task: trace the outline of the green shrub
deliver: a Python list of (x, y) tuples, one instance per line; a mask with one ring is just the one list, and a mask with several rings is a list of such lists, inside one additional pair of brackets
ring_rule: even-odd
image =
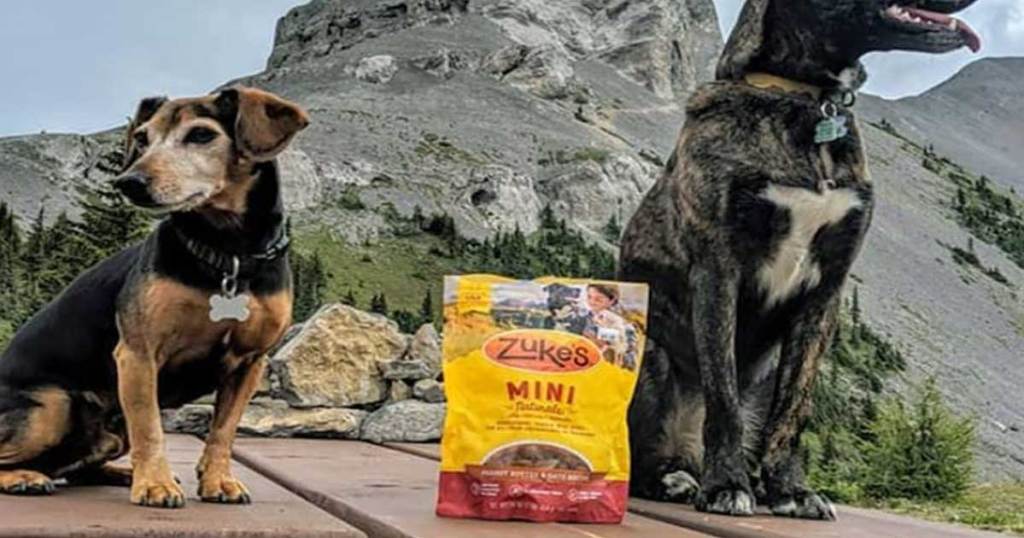
[(974, 424), (972, 418), (958, 418), (945, 406), (933, 379), (929, 379), (918, 391), (916, 399), (908, 405), (899, 399), (892, 399), (882, 404), (870, 428), (872, 442), (864, 444), (864, 473), (862, 484), (865, 495), (876, 499), (901, 498), (916, 500), (954, 500), (960, 498), (970, 484), (973, 465)]
[(4, 350), (12, 338), (14, 333), (14, 329), (11, 323), (5, 320), (0, 320), (0, 354)]

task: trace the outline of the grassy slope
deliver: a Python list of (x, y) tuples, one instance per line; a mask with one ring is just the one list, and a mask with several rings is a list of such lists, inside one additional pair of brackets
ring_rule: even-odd
[(390, 238), (370, 246), (352, 245), (322, 229), (304, 229), (296, 232), (295, 248), (306, 254), (318, 252), (328, 273), (327, 302), (338, 302), (350, 289), (355, 296), (357, 308), (369, 309), (370, 297), (379, 292), (384, 292), (390, 310), (402, 309), (418, 313), (427, 289), (431, 290), (435, 314), (440, 314), (442, 279), (443, 275), (456, 273), (456, 261), (429, 253), (432, 247), (443, 250), (443, 241), (424, 233), (410, 238)]

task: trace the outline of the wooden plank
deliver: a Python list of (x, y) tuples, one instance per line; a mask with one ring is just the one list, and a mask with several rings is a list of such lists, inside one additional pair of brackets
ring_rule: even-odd
[[(999, 534), (974, 530), (961, 526), (935, 523), (878, 511), (844, 506), (837, 507), (839, 522), (822, 522), (773, 517), (765, 514), (749, 518), (734, 518), (700, 513), (687, 506), (632, 499), (630, 505), (631, 512), (711, 534), (733, 538), (775, 538), (787, 536), (795, 536), (811, 538), (838, 538), (874, 536), (945, 538), (975, 538), (1004, 536)], [(436, 460), (440, 459), (440, 448), (438, 444), (428, 443), (395, 443), (387, 446), (415, 455)]]
[(966, 527), (930, 522), (873, 510), (868, 510), (844, 506), (837, 506), (838, 520), (834, 522), (815, 521), (776, 517), (766, 514), (740, 518), (702, 513), (689, 506), (655, 502), (639, 499), (630, 499), (630, 512), (727, 538), (780, 538), (785, 537), (818, 538), (905, 537), (922, 538), (996, 538), (1004, 535), (974, 530)]
[(434, 515), (439, 467), (436, 462), (385, 447), (355, 442), (318, 440), (239, 439), (235, 446), (236, 458), (321, 507), (375, 537), (504, 538), (510, 536), (536, 536), (542, 533), (545, 538), (575, 538), (704, 537), (704, 534), (631, 514), (619, 525), (542, 524), (441, 518)]
[(196, 495), (197, 487), (194, 468), (201, 451), (201, 443), (192, 436), (168, 436), (168, 454), (173, 470), (181, 480), (188, 497), (186, 507), (177, 510), (139, 507), (129, 503), (129, 488), (105, 487), (60, 487), (52, 497), (25, 497), (0, 495), (0, 537), (88, 537), (143, 536), (150, 538), (178, 538), (184, 536), (200, 538), (240, 537), (283, 537), (362, 538), (366, 535), (238, 463), (233, 466), (236, 476), (246, 484), (252, 494), (253, 505), (220, 505), (201, 502)]
[(437, 443), (387, 443), (385, 446), (411, 454), (430, 459), (440, 461), (440, 445)]

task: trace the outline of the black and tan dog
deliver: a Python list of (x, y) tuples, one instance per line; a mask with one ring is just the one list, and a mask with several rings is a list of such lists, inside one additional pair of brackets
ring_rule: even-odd
[(894, 0), (747, 0), (718, 67), (717, 80), (699, 88), (688, 104), (687, 120), (664, 175), (648, 193), (624, 234), (619, 278), (651, 284), (650, 341), (630, 414), (634, 494), (650, 498), (695, 503), (700, 510), (737, 515), (752, 514), (756, 498), (777, 514), (807, 518), (834, 519), (831, 504), (805, 486), (799, 451), (800, 432), (808, 413), (811, 390), (822, 357), (834, 333), (842, 286), (861, 245), (873, 211), (872, 190), (860, 134), (849, 108), (865, 75), (858, 58), (869, 52), (894, 49), (939, 52), (980, 45), (978, 36), (965, 24), (945, 14), (966, 8), (974, 0), (916, 0), (898, 6)]
[[(186, 499), (166, 460), (159, 413), (216, 390), (216, 407), (205, 449), (197, 466), (200, 498), (213, 502), (249, 503), (247, 488), (230, 473), (230, 455), (237, 424), (263, 373), (265, 352), (279, 341), (291, 320), (292, 297), (284, 219), (275, 157), (308, 122), (305, 112), (292, 103), (260, 90), (234, 87), (206, 97), (172, 100), (153, 98), (142, 100), (126, 134), (125, 171), (114, 183), (133, 204), (168, 216), (144, 242), (122, 251), (87, 271), (22, 327), (0, 359), (0, 491), (7, 493), (51, 493), (54, 479), (64, 477), (71, 483), (119, 483), (131, 486), (131, 501), (146, 506), (181, 507)], [(118, 469), (106, 463), (130, 450), (132, 469)]]

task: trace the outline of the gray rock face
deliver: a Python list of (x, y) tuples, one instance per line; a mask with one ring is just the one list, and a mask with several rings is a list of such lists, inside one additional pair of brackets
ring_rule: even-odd
[(988, 58), (970, 64), (950, 79), (921, 95), (890, 101), (869, 97), (863, 100), (864, 117), (876, 121), (885, 117), (901, 134), (924, 144), (932, 144), (938, 153), (948, 156), (972, 170), (989, 176), (996, 181), (1024, 193), (1024, 168), (1020, 148), (1024, 147), (1024, 76), (1024, 58)]
[(177, 410), (163, 410), (162, 415), (163, 427), (165, 432), (199, 435), (205, 435), (208, 431), (213, 415), (213, 404), (186, 404)]
[(286, 400), (295, 407), (344, 406), (374, 403), (385, 399), (387, 387), (380, 369), (380, 364), (401, 357), (405, 352), (408, 342), (395, 323), (381, 316), (364, 312), (339, 304), (324, 307), (305, 323), (302, 330), (269, 361), (277, 391), (274, 396)]
[(314, 437), (352, 439), (357, 438), (362, 420), (369, 414), (365, 411), (354, 409), (334, 408), (293, 409), (286, 402), (278, 400), (258, 399), (250, 402), (239, 425), (239, 432), (244, 434), (269, 437)]
[(381, 362), (380, 366), (384, 379), (393, 380), (400, 380), (415, 381), (432, 377), (436, 374), (428, 364), (421, 360), (409, 359), (396, 360)]
[(969, 235), (954, 220), (948, 205), (956, 190), (951, 183), (922, 168), (920, 158), (904, 151), (900, 140), (868, 125), (864, 133), (875, 184), (876, 200), (875, 218), (860, 257), (854, 266), (847, 292), (859, 285), (861, 305), (870, 324), (896, 344), (908, 360), (908, 381), (914, 383), (934, 375), (951, 408), (958, 413), (977, 415), (979, 443), (977, 450), (978, 476), (984, 480), (1000, 481), (1024, 476), (1024, 433), (1003, 430), (995, 424), (1024, 424), (1024, 405), (1020, 395), (1024, 379), (1021, 358), (1024, 354), (1024, 305), (1017, 296), (1024, 281), (1024, 272), (997, 249), (975, 240), (977, 254), (986, 266), (995, 266), (1014, 284), (1012, 289), (956, 265), (945, 245), (966, 246)]
[(413, 397), (413, 390), (409, 383), (403, 380), (395, 380), (389, 382), (387, 403), (391, 403), (406, 400)]
[(119, 169), (121, 157), (121, 129), (91, 135), (51, 134), (0, 138), (0, 200), (4, 200), (24, 223), (35, 217), (40, 208), (45, 207), (45, 217), (49, 222), (65, 211), (73, 218), (77, 212), (74, 202), (77, 195), (76, 187), (83, 185), (95, 185), (113, 178)]
[(428, 403), (415, 400), (406, 400), (386, 405), (368, 416), (363, 422), (360, 435), (362, 440), (378, 443), (389, 442), (426, 442), (440, 439), (445, 413), (445, 403)]
[(398, 70), (394, 57), (387, 55), (380, 55), (361, 59), (352, 72), (357, 79), (367, 82), (377, 84), (384, 84), (390, 81)]
[(428, 402), (434, 403), (445, 402), (444, 384), (432, 379), (424, 379), (417, 381), (413, 387), (413, 395), (418, 399)]
[(408, 354), (409, 358), (420, 361), (426, 364), (433, 375), (431, 377), (436, 376), (441, 370), (442, 359), (441, 344), (441, 338), (433, 324), (428, 323), (421, 326), (414, 335), (410, 343)]

